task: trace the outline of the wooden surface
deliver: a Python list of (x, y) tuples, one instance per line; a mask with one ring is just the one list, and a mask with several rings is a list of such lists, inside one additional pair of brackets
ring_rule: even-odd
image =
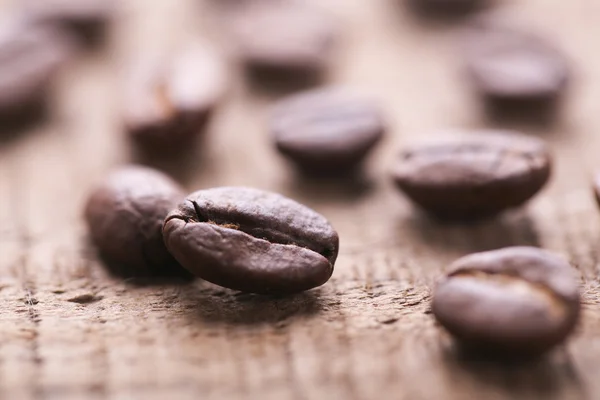
[[(141, 286), (107, 277), (88, 242), (80, 214), (89, 188), (115, 166), (136, 160), (118, 122), (119, 69), (133, 53), (171, 44), (200, 32), (228, 47), (223, 35), (222, 1), (129, 0), (105, 48), (79, 56), (57, 82), (50, 120), (0, 142), (0, 399), (274, 399), (447, 399), (600, 399), (600, 302), (598, 253), (600, 222), (590, 189), (590, 173), (600, 165), (600, 48), (600, 3), (594, 0), (499, 0), (497, 9), (545, 31), (563, 47), (576, 67), (576, 79), (557, 122), (545, 126), (488, 121), (462, 78), (455, 46), (461, 22), (434, 22), (417, 17), (393, 0), (314, 0), (338, 17), (344, 34), (328, 81), (355, 85), (382, 100), (391, 127), (388, 137), (371, 158), (364, 182), (320, 183), (301, 181), (271, 147), (264, 123), (268, 106), (279, 95), (248, 84), (235, 63), (231, 63), (232, 81), (227, 98), (200, 145), (174, 162), (152, 160), (191, 190), (220, 185), (246, 185), (281, 192), (326, 214), (341, 235), (341, 251), (332, 280), (321, 288), (295, 297), (275, 299), (240, 294), (200, 282), (186, 286), (164, 284)], [(436, 325), (429, 310), (431, 284), (450, 261), (469, 252), (517, 244), (538, 245), (564, 254), (581, 273), (584, 314), (574, 339), (542, 361), (529, 365), (508, 366), (466, 359), (455, 353), (448, 337)], [(515, 127), (549, 139), (557, 159), (552, 183), (524, 209), (482, 224), (469, 226), (440, 226), (416, 214), (392, 186), (386, 173), (401, 142), (440, 127)]]

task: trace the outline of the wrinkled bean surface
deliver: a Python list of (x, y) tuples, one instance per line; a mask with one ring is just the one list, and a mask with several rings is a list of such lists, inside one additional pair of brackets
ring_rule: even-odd
[(448, 136), (435, 141), (406, 148), (401, 153), (393, 169), (393, 177), (399, 188), (417, 204), (427, 211), (439, 217), (453, 219), (465, 219), (491, 216), (509, 208), (520, 206), (537, 193), (548, 180), (551, 170), (551, 156), (545, 142), (539, 139), (513, 133), (494, 131)]
[(182, 265), (203, 279), (228, 288), (249, 292), (265, 294), (284, 294), (298, 292), (322, 285), (330, 278), (338, 251), (338, 235), (324, 217), (312, 210), (292, 200), (277, 194), (244, 187), (224, 187), (199, 191), (192, 194), (166, 218), (163, 232), (167, 248)]
[(553, 253), (533, 247), (510, 247), (503, 249), (472, 254), (458, 260), (450, 266), (448, 273), (438, 283), (434, 293), (432, 308), (436, 319), (454, 336), (465, 345), (485, 350), (504, 352), (509, 356), (539, 354), (562, 342), (573, 331), (579, 316), (580, 305), (578, 283), (568, 262)]

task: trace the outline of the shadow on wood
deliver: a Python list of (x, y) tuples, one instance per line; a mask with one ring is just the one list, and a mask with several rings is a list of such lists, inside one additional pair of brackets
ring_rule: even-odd
[(18, 139), (23, 136), (40, 131), (35, 127), (42, 125), (49, 115), (45, 100), (40, 99), (25, 105), (19, 108), (4, 111), (0, 111), (0, 144), (4, 144)]
[(497, 249), (512, 246), (527, 246), (540, 247), (537, 231), (531, 219), (522, 211), (517, 211), (490, 219), (459, 224), (455, 223), (447, 223), (432, 219), (423, 214), (415, 214), (413, 218), (401, 221), (402, 224), (408, 224), (416, 239), (420, 239), (429, 246), (445, 251), (449, 250), (465, 254), (470, 253)]
[(162, 171), (184, 185), (188, 183), (192, 177), (197, 175), (198, 171), (202, 170), (206, 157), (204, 149), (205, 149), (206, 139), (203, 131), (199, 136), (191, 139), (187, 142), (171, 146), (143, 146), (138, 143), (132, 141), (130, 148), (130, 152), (133, 162), (148, 166)]
[(287, 181), (286, 193), (293, 198), (301, 201), (304, 199), (328, 203), (333, 202), (350, 203), (371, 193), (375, 188), (376, 183), (360, 173), (343, 175), (331, 176), (326, 175), (318, 176), (302, 174), (298, 172), (298, 175)]
[(276, 98), (313, 87), (317, 86), (326, 80), (325, 73), (318, 70), (313, 70), (291, 69), (287, 70), (280, 68), (264, 66), (247, 66), (244, 71), (248, 84), (248, 88), (260, 96)]
[(419, 23), (429, 28), (436, 26), (443, 27), (444, 25), (457, 24), (462, 22), (477, 12), (483, 11), (493, 5), (494, 0), (396, 0), (400, 12), (407, 11), (417, 18)]
[(497, 126), (511, 129), (544, 128), (551, 131), (552, 127), (559, 123), (562, 116), (563, 99), (527, 99), (521, 100), (505, 99), (483, 98), (483, 104), (485, 112), (490, 120)]
[(569, 398), (587, 398), (581, 379), (566, 350), (562, 348), (542, 357), (527, 360), (521, 359), (495, 358), (463, 350), (456, 345), (445, 349), (442, 359), (445, 367), (460, 373), (466, 373), (475, 380), (488, 386), (487, 392), (508, 395), (512, 398), (558, 398), (559, 393), (569, 392)]
[(181, 312), (191, 319), (201, 321), (205, 323), (222, 323), (236, 325), (245, 325), (282, 323), (290, 319), (316, 315), (321, 311), (320, 290), (316, 289), (290, 296), (265, 296), (238, 292), (218, 287), (207, 282), (199, 282), (198, 284), (182, 288), (177, 306), (182, 308)]

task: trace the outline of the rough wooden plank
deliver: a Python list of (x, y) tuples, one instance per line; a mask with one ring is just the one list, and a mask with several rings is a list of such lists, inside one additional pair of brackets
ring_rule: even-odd
[[(589, 174), (598, 164), (600, 118), (596, 110), (600, 87), (600, 59), (594, 51), (600, 28), (600, 6), (590, 1), (569, 2), (540, 0), (506, 2), (500, 9), (550, 32), (578, 65), (578, 76), (563, 115), (554, 126), (516, 125), (530, 134), (543, 135), (552, 143), (558, 162), (552, 184), (525, 209), (482, 224), (470, 226), (440, 226), (413, 213), (409, 204), (398, 195), (385, 175), (401, 141), (441, 127), (476, 127), (490, 125), (462, 80), (455, 46), (461, 24), (418, 20), (395, 0), (313, 0), (341, 18), (345, 32), (330, 81), (362, 87), (382, 100), (393, 130), (370, 163), (365, 182), (334, 184), (302, 181), (272, 150), (264, 127), (269, 105), (279, 96), (246, 83), (236, 63), (230, 65), (234, 77), (227, 101), (211, 125), (207, 136), (191, 154), (174, 161), (155, 160), (151, 162), (171, 173), (191, 190), (216, 185), (241, 184), (279, 191), (313, 207), (329, 217), (341, 234), (342, 248), (333, 280), (322, 288), (283, 300), (240, 294), (207, 284), (136, 286), (107, 276), (87, 244), (80, 213), (88, 188), (110, 168), (133, 159), (118, 122), (119, 68), (139, 51), (170, 46), (179, 39), (201, 34), (219, 40), (226, 54), (229, 46), (220, 34), (225, 20), (221, 1), (129, 0), (107, 49), (81, 57), (58, 81), (53, 119), (0, 146), (0, 395), (8, 399), (303, 399), (326, 398), (365, 399), (579, 399), (600, 397), (596, 371), (600, 365), (598, 251), (600, 220), (589, 190)], [(584, 318), (573, 341), (534, 366), (506, 366), (462, 358), (454, 352), (448, 337), (436, 326), (429, 311), (430, 286), (448, 262), (465, 253), (515, 244), (539, 245), (566, 254), (581, 273), (584, 292)], [(496, 122), (490, 126), (514, 126)]]

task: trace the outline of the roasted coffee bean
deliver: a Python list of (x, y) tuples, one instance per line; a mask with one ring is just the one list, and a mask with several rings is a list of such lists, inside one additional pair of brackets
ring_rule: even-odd
[(511, 247), (503, 249), (472, 254), (458, 260), (451, 265), (447, 274), (438, 283), (433, 295), (432, 310), (437, 320), (465, 347), (512, 357), (538, 355), (563, 342), (573, 330), (578, 320), (580, 309), (578, 283), (568, 262), (553, 253), (533, 247)]
[(20, 0), (21, 11), (29, 18), (39, 23), (44, 23), (55, 24), (72, 32), (79, 35), (84, 38), (92, 40), (97, 38), (102, 32), (108, 21), (115, 16), (117, 5), (116, 0)]
[(300, 169), (317, 174), (347, 172), (354, 169), (381, 138), (385, 130), (383, 118), (376, 104), (347, 90), (339, 89), (319, 89), (292, 96), (280, 102), (274, 109), (271, 120), (271, 131), (277, 149), (295, 163)]
[(167, 57), (143, 57), (131, 69), (124, 82), (124, 123), (129, 133), (138, 144), (149, 147), (179, 147), (187, 144), (202, 131), (217, 105), (225, 89), (225, 73), (224, 68), (216, 54), (208, 47), (201, 43), (193, 43)]
[(165, 221), (163, 233), (167, 248), (182, 265), (201, 278), (221, 286), (242, 291), (263, 294), (289, 294), (306, 290), (322, 285), (330, 278), (338, 252), (338, 235), (325, 218), (314, 211), (292, 200), (277, 194), (244, 187), (224, 187), (198, 191), (192, 194), (176, 209), (169, 214)]
[(265, 77), (278, 74), (309, 75), (318, 75), (327, 67), (335, 36), (334, 22), (331, 18), (317, 10), (304, 5), (282, 2), (276, 3), (258, 3), (245, 6), (239, 11), (239, 15), (232, 19), (232, 28), (235, 40), (242, 61), (249, 67), (252, 72)]
[(467, 72), (475, 89), (494, 106), (527, 105), (536, 106), (553, 103), (565, 90), (570, 76), (569, 66), (563, 54), (547, 41), (531, 33), (486, 20), (479, 20), (471, 25), (465, 38), (465, 60)]
[(108, 261), (107, 265), (112, 272), (122, 276), (143, 277), (164, 276), (191, 277), (168, 252), (162, 239), (162, 225), (167, 213), (185, 197), (181, 189), (172, 179), (160, 172), (149, 168), (137, 166), (128, 166), (109, 175), (104, 182), (94, 189), (89, 198), (85, 210), (85, 218), (93, 241), (104, 258)]
[(76, 50), (76, 44), (62, 32), (49, 26), (39, 26), (22, 19), (15, 19), (5, 22), (0, 28), (0, 118), (4, 120), (13, 118), (29, 117), (29, 114), (43, 110), (53, 78), (64, 64), (73, 56)]
[(504, 210), (522, 205), (539, 191), (549, 179), (551, 168), (551, 156), (545, 142), (539, 139), (513, 133), (498, 131), (484, 131), (446, 137), (439, 140), (405, 149), (401, 154), (393, 170), (393, 178), (400, 189), (412, 200), (428, 212), (442, 219), (473, 219), (492, 216)]

